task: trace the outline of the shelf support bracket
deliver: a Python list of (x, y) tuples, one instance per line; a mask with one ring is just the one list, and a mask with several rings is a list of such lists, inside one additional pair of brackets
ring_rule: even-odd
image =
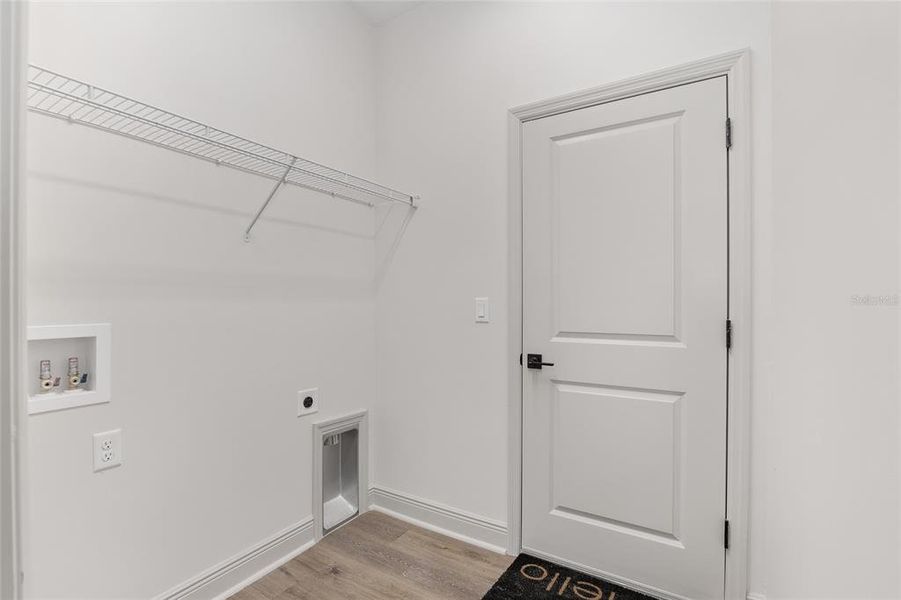
[(251, 238), (251, 232), (255, 225), (262, 215), (278, 191), (285, 183), (287, 178), (294, 166), (298, 157), (294, 157), (283, 175), (278, 181), (271, 191), (266, 199), (255, 215), (251, 222), (245, 231), (244, 236), (245, 243), (249, 243)]

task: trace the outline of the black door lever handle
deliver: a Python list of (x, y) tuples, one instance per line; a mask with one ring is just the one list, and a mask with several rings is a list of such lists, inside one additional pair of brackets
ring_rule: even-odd
[(546, 362), (542, 362), (543, 358), (541, 354), (527, 354), (527, 368), (532, 369), (537, 369), (539, 370), (543, 368), (543, 366), (554, 366), (554, 363)]

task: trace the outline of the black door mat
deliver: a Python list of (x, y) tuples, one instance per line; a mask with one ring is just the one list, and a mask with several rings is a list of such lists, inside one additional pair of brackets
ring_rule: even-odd
[(551, 562), (525, 554), (520, 554), (482, 599), (485, 600), (655, 600), (649, 596)]

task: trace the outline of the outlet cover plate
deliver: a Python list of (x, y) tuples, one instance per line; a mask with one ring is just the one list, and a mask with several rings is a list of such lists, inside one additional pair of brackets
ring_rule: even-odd
[[(320, 395), (318, 387), (305, 390), (301, 390), (297, 392), (297, 416), (300, 417), (316, 413), (319, 411), (320, 401)], [(308, 407), (304, 405), (308, 398), (312, 400), (312, 405)]]
[(122, 465), (122, 452), (121, 429), (117, 429), (93, 434), (93, 461), (94, 471), (97, 472)]

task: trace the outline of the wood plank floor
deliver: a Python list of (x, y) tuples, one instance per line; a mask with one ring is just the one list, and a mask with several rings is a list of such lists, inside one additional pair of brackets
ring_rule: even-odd
[(232, 596), (231, 600), (479, 600), (511, 563), (513, 558), (488, 551), (442, 535), (411, 525), (375, 511), (370, 511), (327, 536), (316, 545), (251, 585)]

